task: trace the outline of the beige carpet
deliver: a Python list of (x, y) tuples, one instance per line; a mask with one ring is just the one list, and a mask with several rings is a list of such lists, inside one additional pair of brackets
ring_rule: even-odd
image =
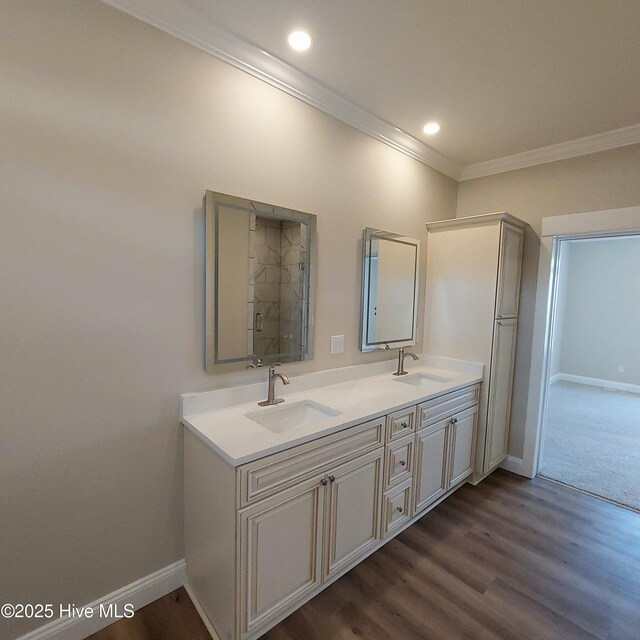
[(561, 381), (553, 384), (550, 389), (547, 421), (544, 437), (544, 445), (540, 471), (541, 475), (640, 510), (640, 394), (624, 393)]

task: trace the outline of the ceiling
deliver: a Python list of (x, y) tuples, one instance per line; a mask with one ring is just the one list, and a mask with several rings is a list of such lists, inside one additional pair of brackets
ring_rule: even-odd
[[(178, 0), (164, 0), (159, 4), (180, 6), (289, 63), (340, 96), (426, 144), (461, 167), (640, 124), (640, 0)], [(313, 47), (303, 54), (292, 51), (286, 42), (287, 33), (296, 28), (306, 29), (313, 37)], [(441, 123), (441, 132), (428, 138), (421, 127), (431, 119)]]

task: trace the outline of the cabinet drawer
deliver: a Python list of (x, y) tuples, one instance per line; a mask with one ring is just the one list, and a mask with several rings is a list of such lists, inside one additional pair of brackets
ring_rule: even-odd
[(327, 466), (345, 462), (354, 457), (371, 451), (384, 444), (385, 417), (377, 419), (293, 448), (249, 463), (239, 468), (239, 502), (242, 507), (290, 487), (311, 476), (322, 472)]
[(411, 519), (412, 483), (411, 479), (384, 493), (383, 502), (382, 525), (383, 533), (383, 538), (393, 533)]
[(474, 385), (434, 399), (421, 404), (418, 408), (419, 424), (419, 429), (444, 418), (450, 418), (453, 414), (479, 402), (479, 385)]
[(399, 411), (388, 415), (387, 418), (387, 442), (388, 442), (398, 439), (415, 432), (415, 409), (413, 408)]
[(385, 465), (385, 490), (391, 486), (399, 483), (412, 477), (413, 470), (414, 450), (414, 434), (391, 443), (386, 446)]

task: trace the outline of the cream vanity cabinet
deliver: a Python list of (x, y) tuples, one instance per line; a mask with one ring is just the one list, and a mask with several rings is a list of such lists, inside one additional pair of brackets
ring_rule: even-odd
[(233, 640), (257, 637), (315, 593), (326, 583), (350, 567), (379, 544), (384, 470), (386, 419), (381, 417), (282, 452), (267, 456), (234, 468), (189, 430), (185, 437), (185, 494), (186, 550), (190, 588), (222, 640)]
[(384, 451), (379, 449), (336, 467), (328, 467), (292, 488), (240, 511), (240, 581), (243, 632), (249, 632), (261, 626), (284, 609), (315, 591), (318, 586), (375, 545), (379, 538), (380, 483)]
[(418, 513), (428, 507), (451, 489), (472, 475), (474, 462), (478, 419), (479, 386), (472, 387), (434, 399), (419, 406), (418, 413), (419, 426), (416, 442), (416, 457), (414, 491), (414, 512)]
[(507, 456), (510, 424), (511, 402), (519, 305), (522, 258), (525, 223), (507, 213), (496, 213), (428, 223), (427, 274), (424, 345), (427, 353), (448, 358), (486, 363), (478, 419), (478, 445), (475, 450), (474, 481), (478, 481), (498, 466)]
[(189, 429), (185, 437), (185, 494), (186, 550), (189, 589), (222, 640), (250, 640), (262, 634), (413, 521), (471, 474), (477, 421), (479, 386), (475, 384), (416, 406), (409, 407), (234, 468)]

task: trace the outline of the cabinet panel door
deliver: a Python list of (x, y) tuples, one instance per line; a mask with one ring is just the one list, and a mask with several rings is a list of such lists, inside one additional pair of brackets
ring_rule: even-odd
[(513, 317), (518, 315), (520, 291), (522, 256), (524, 234), (522, 230), (503, 222), (498, 277), (497, 304), (496, 314), (498, 318)]
[(449, 487), (452, 487), (458, 484), (472, 474), (475, 454), (475, 446), (477, 430), (478, 416), (478, 408), (476, 406), (454, 416), (454, 422), (451, 427), (451, 466)]
[(415, 501), (414, 514), (425, 508), (448, 490), (448, 466), (447, 459), (450, 422), (447, 419), (419, 432), (417, 437), (414, 496)]
[(491, 365), (491, 373), (489, 385), (488, 411), (484, 463), (484, 472), (488, 471), (497, 465), (506, 457), (507, 453), (510, 423), (511, 399), (517, 330), (517, 321), (513, 319), (497, 320), (495, 326)]
[(384, 450), (382, 448), (329, 472), (329, 481), (327, 496), (327, 512), (325, 518), (325, 577), (329, 577), (351, 563), (375, 544), (380, 538), (380, 520)]
[(325, 488), (321, 485), (319, 479), (265, 500), (240, 512), (241, 578), (241, 623), (243, 635), (250, 632), (281, 612), (319, 586), (321, 582), (321, 564), (322, 524)]

